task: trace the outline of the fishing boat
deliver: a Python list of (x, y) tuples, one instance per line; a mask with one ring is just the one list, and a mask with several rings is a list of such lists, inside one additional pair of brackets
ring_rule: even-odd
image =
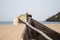
[[(53, 30), (48, 27), (47, 27), (41, 23), (32, 18), (32, 15), (31, 15), (27, 13), (27, 14), (20, 16), (18, 18), (20, 22), (21, 24), (21, 22), (26, 24), (26, 28), (23, 36), (23, 40), (60, 40), (60, 33), (57, 32)], [(25, 19), (24, 20), (24, 18), (25, 18)], [(31, 27), (30, 28), (30, 26), (31, 26)], [(33, 28), (32, 29), (32, 27), (33, 27)], [(36, 29), (36, 30), (35, 31), (35, 29)], [(44, 35), (45, 35), (45, 36), (44, 37)]]
[[(56, 26), (56, 24), (53, 25), (54, 27), (51, 27), (52, 24), (49, 25), (49, 24), (47, 24), (48, 26), (45, 25), (45, 24), (42, 24), (41, 22), (38, 22), (38, 21), (32, 18), (32, 15), (27, 13), (26, 14), (23, 14), (18, 16), (14, 19), (13, 24), (3, 24), (2, 25), (0, 24), (0, 40), (60, 40), (60, 31), (59, 31), (60, 30), (60, 24)], [(58, 29), (58, 31), (56, 30), (55, 29)], [(55, 27), (56, 26), (56, 28)], [(13, 25), (14, 24), (14, 25)], [(58, 28), (57, 27), (58, 27)], [(54, 28), (55, 28), (55, 29)]]

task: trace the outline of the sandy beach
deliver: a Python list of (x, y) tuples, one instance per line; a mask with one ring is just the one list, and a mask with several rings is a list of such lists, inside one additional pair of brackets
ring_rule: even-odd
[[(24, 31), (26, 27), (26, 25), (25, 24), (15, 25), (11, 25), (7, 24), (9, 25), (6, 24), (4, 25), (0, 25), (0, 40), (22, 40), (22, 38)], [(60, 33), (60, 24), (43, 24), (46, 26), (52, 29), (53, 30), (54, 30), (59, 33)], [(47, 31), (48, 31), (48, 30), (47, 29)]]
[(60, 33), (60, 24), (43, 24), (47, 27), (50, 28), (55, 31), (59, 33)]
[(9, 25), (5, 24), (7, 25), (0, 25), (0, 40), (22, 40), (22, 35), (23, 37), (22, 33), (23, 34), (26, 27), (25, 24), (15, 25), (11, 25), (7, 24)]

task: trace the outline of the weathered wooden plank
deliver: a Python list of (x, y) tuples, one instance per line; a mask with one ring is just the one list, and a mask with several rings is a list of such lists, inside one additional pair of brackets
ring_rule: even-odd
[[(36, 28), (40, 30), (46, 34), (54, 40), (60, 40), (60, 34), (49, 28), (40, 23), (33, 19), (32, 19), (30, 24)], [(46, 40), (42, 35), (37, 32), (33, 30), (27, 26), (27, 28), (24, 36), (24, 40), (33, 40), (31, 39), (40, 40)]]

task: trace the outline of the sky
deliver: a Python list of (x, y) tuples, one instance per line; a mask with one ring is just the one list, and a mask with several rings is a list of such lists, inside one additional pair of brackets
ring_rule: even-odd
[(32, 15), (33, 18), (38, 21), (45, 21), (45, 20), (53, 15), (54, 15), (59, 12), (60, 12), (60, 0), (0, 0), (0, 21), (13, 21), (14, 19), (15, 18), (20, 15), (23, 14), (25, 14), (27, 12)]

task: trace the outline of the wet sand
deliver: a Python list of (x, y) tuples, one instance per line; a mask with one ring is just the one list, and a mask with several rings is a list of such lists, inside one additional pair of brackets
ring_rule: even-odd
[(60, 33), (60, 24), (43, 24), (47, 27), (50, 28), (55, 31), (59, 33)]
[(22, 24), (18, 25), (0, 25), (0, 40), (22, 40), (22, 35), (23, 37), (22, 33), (23, 34), (26, 27), (25, 24)]

